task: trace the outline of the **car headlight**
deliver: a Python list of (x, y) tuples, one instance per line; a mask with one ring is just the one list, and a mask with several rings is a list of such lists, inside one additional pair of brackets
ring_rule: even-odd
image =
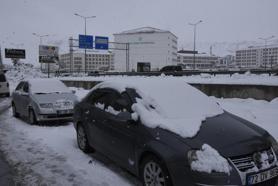
[(53, 108), (53, 104), (51, 103), (40, 103), (39, 105), (40, 107), (45, 109), (49, 109)]

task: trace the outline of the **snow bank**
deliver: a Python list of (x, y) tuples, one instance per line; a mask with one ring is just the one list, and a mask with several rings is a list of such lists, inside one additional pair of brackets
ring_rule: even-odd
[(224, 158), (214, 149), (210, 146), (206, 144), (204, 144), (201, 150), (196, 151), (197, 160), (192, 162), (191, 165), (191, 169), (195, 171), (202, 172), (210, 173), (214, 171), (217, 172), (225, 173), (230, 174), (231, 167), (229, 165), (228, 161)]
[(202, 122), (207, 118), (221, 114), (223, 111), (217, 104), (200, 91), (187, 84), (183, 81), (175, 78), (167, 77), (163, 78), (159, 77), (153, 78), (137, 78), (135, 82), (131, 79), (123, 79), (119, 81), (116, 80), (112, 81), (106, 81), (97, 85), (93, 90), (99, 88), (112, 88), (120, 92), (124, 91), (128, 88), (134, 88), (141, 98), (137, 98), (137, 103), (132, 105), (132, 109), (136, 114), (132, 117), (136, 119), (137, 115), (146, 126), (153, 128), (159, 127), (173, 132), (183, 137), (193, 137), (198, 132)]

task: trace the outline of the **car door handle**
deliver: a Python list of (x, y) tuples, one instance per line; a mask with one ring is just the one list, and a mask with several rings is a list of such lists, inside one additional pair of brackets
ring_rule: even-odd
[(90, 114), (90, 111), (88, 110), (86, 111), (85, 112), (86, 115)]

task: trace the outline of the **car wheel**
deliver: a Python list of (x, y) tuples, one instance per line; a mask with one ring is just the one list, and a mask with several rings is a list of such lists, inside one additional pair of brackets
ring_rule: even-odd
[(147, 156), (149, 157), (145, 158), (141, 164), (140, 169), (140, 175), (144, 186), (170, 186), (172, 185), (170, 177), (166, 167), (165, 167), (164, 163), (154, 156)]
[(88, 142), (87, 134), (86, 133), (83, 125), (81, 124), (80, 123), (77, 127), (77, 140), (78, 146), (83, 152), (87, 153), (92, 152), (94, 151), (92, 147), (91, 148)]
[(33, 109), (30, 109), (29, 112), (29, 123), (32, 124), (37, 124), (37, 119)]
[(18, 118), (19, 117), (19, 113), (17, 113), (15, 104), (13, 102), (12, 105), (12, 113), (14, 117)]

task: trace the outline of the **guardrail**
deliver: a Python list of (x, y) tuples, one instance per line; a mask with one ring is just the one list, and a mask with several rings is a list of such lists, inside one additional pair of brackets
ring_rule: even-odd
[[(252, 85), (230, 84), (220, 84), (190, 83), (190, 84), (209, 96), (214, 96), (218, 98), (243, 98), (241, 99), (251, 98), (261, 100), (265, 100), (270, 101), (275, 98), (278, 97), (278, 86), (260, 85)], [(72, 80), (61, 80), (69, 87), (75, 87), (79, 88), (90, 89), (96, 85), (97, 84), (101, 82), (102, 81), (92, 81)]]
[[(256, 69), (252, 70), (246, 70), (226, 71), (214, 70), (208, 71), (192, 70), (188, 70), (173, 72), (162, 72), (158, 71), (142, 72), (105, 72), (93, 73), (89, 76), (109, 76), (113, 75), (132, 76), (159, 76), (162, 74), (176, 76), (186, 76), (203, 74), (220, 75), (229, 75), (231, 76), (236, 73), (241, 74), (247, 73), (258, 74), (268, 74), (269, 76), (272, 75), (278, 75), (278, 69), (272, 70), (261, 70)], [(66, 72), (56, 72), (56, 75), (59, 76), (64, 76), (69, 75), (72, 73)], [(71, 72), (74, 73), (85, 73), (80, 71), (78, 72)]]

